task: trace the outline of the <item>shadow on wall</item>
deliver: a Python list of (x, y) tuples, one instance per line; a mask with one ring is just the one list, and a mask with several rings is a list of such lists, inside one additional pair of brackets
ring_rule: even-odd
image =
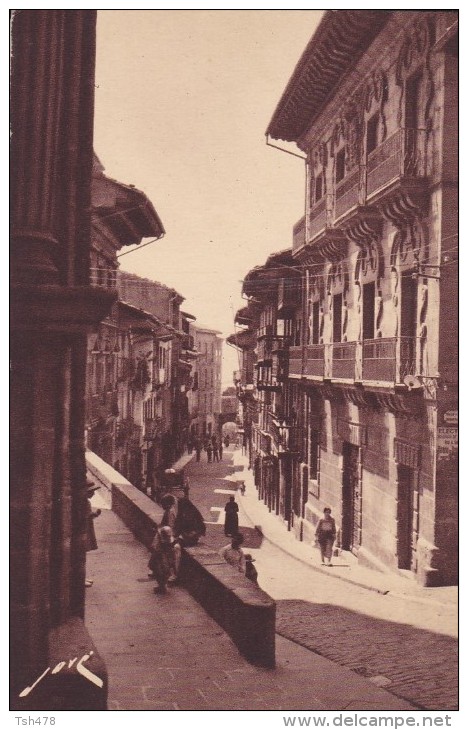
[(338, 606), (327, 604), (316, 604), (301, 600), (277, 600), (276, 632), (281, 635), (385, 687), (387, 691), (412, 703), (421, 709), (434, 710), (458, 710), (458, 643), (456, 639), (412, 626), (370, 617)]

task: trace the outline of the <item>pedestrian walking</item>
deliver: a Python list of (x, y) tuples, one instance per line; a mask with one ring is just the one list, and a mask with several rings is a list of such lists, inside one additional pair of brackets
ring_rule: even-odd
[(245, 556), (241, 547), (245, 538), (240, 533), (233, 537), (230, 544), (221, 549), (220, 554), (224, 559), (228, 563), (234, 567), (240, 572), (245, 573)]
[(208, 442), (205, 448), (205, 449), (207, 453), (207, 459), (208, 463), (211, 463), (212, 461), (213, 450), (211, 442)]
[(212, 437), (213, 457), (213, 461), (215, 462), (219, 462), (219, 450), (217, 440), (215, 436)]
[(224, 532), (226, 536), (230, 536), (232, 537), (238, 535), (238, 515), (239, 509), (238, 505), (235, 500), (234, 496), (231, 496), (225, 506), (225, 515)]
[(253, 563), (255, 560), (251, 554), (245, 554), (245, 576), (254, 583), (258, 586), (258, 573)]
[[(87, 480), (87, 493), (86, 516), (86, 551), (90, 551), (97, 550), (98, 548), (94, 525), (94, 519), (100, 515), (101, 511), (100, 509), (94, 510), (91, 503), (91, 499), (96, 491), (100, 488), (95, 486), (91, 480)], [(89, 579), (85, 579), (85, 587), (89, 587), (93, 585), (93, 580)]]
[(332, 566), (331, 562), (333, 546), (336, 536), (336, 526), (334, 518), (331, 515), (331, 509), (327, 507), (323, 510), (324, 517), (319, 520), (316, 530), (315, 536), (321, 552), (322, 565)]
[(221, 440), (218, 447), (219, 462), (220, 461), (222, 461), (223, 457), (223, 444)]
[(200, 460), (202, 448), (201, 442), (197, 439), (195, 443), (196, 461), (199, 462), (200, 462)]
[(226, 435), (224, 439), (224, 445), (226, 449), (229, 447), (230, 443), (230, 439), (229, 435)]

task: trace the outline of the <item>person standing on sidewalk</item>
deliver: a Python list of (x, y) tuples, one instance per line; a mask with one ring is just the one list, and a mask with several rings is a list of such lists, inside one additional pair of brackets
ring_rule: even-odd
[(224, 532), (226, 536), (235, 537), (238, 533), (238, 516), (239, 508), (235, 500), (234, 496), (230, 496), (229, 500), (225, 506), (225, 515)]
[(202, 445), (199, 439), (197, 438), (195, 442), (195, 443), (196, 461), (199, 462), (200, 462), (201, 451), (202, 449)]
[(327, 507), (323, 510), (324, 517), (319, 520), (316, 530), (315, 536), (321, 552), (322, 565), (332, 566), (331, 562), (333, 546), (336, 538), (336, 526), (334, 518), (331, 515), (331, 509)]
[(213, 448), (212, 447), (211, 441), (208, 441), (208, 442), (205, 448), (207, 453), (207, 459), (208, 463), (211, 463), (212, 461)]

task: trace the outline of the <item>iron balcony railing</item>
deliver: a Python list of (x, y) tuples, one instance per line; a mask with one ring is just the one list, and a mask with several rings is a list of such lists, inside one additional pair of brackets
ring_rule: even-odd
[(90, 286), (98, 286), (113, 289), (117, 289), (117, 274), (116, 270), (103, 268), (90, 268)]
[(293, 243), (292, 248), (293, 252), (301, 248), (305, 245), (305, 235), (306, 219), (304, 215), (293, 227)]
[(279, 453), (292, 452), (300, 452), (301, 436), (299, 427), (288, 424), (287, 422), (277, 418), (272, 414), (269, 424), (269, 430), (277, 450)]
[(426, 130), (403, 128), (394, 133), (368, 155), (366, 171), (366, 193), (367, 197), (396, 181), (403, 178), (423, 178), (427, 175)]
[(272, 337), (274, 334), (274, 325), (272, 324), (267, 324), (259, 327), (257, 331), (257, 339), (260, 339), (266, 337)]
[(257, 349), (257, 362), (261, 363), (271, 361), (272, 357), (272, 347), (273, 341), (271, 336), (269, 336), (258, 340)]
[(327, 345), (328, 353), (328, 357), (331, 362), (331, 378), (351, 380), (355, 380), (356, 368), (356, 342), (340, 342)]
[(377, 381), (403, 383), (406, 376), (416, 374), (416, 352), (417, 342), (416, 338), (406, 337), (399, 338), (385, 338), (363, 341), (363, 350), (362, 375), (364, 381)]
[(303, 350), (302, 346), (291, 346), (289, 349), (289, 375), (300, 376), (302, 375), (302, 354)]
[(287, 379), (288, 373), (288, 354), (287, 350), (279, 350), (273, 353), (272, 366), (272, 377), (274, 381), (281, 382)]
[(314, 345), (307, 345), (305, 349), (305, 355), (303, 373), (305, 377), (324, 377), (324, 344), (316, 344)]
[(341, 218), (345, 214), (359, 204), (359, 195), (361, 187), (360, 183), (363, 173), (362, 166), (356, 165), (353, 170), (336, 185), (335, 194), (335, 222)]

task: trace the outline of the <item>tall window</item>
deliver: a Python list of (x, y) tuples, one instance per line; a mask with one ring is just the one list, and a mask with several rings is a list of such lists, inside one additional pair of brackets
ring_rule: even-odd
[(320, 308), (320, 304), (318, 300), (312, 304), (312, 325), (311, 340), (311, 344), (319, 344), (319, 328)]
[(337, 343), (342, 341), (342, 305), (343, 297), (342, 292), (333, 296), (333, 342)]
[(338, 183), (345, 177), (345, 149), (343, 148), (337, 153), (336, 157), (335, 178), (335, 182)]
[(367, 122), (366, 146), (367, 154), (370, 154), (378, 145), (379, 117), (377, 112)]
[(315, 177), (315, 202), (318, 202), (323, 196), (323, 173), (320, 174)]
[(309, 479), (316, 481), (318, 480), (319, 466), (319, 448), (320, 446), (319, 431), (311, 428), (309, 430), (308, 461), (309, 471)]
[(363, 337), (365, 340), (370, 339), (374, 339), (375, 335), (375, 282), (370, 282), (363, 285)]

